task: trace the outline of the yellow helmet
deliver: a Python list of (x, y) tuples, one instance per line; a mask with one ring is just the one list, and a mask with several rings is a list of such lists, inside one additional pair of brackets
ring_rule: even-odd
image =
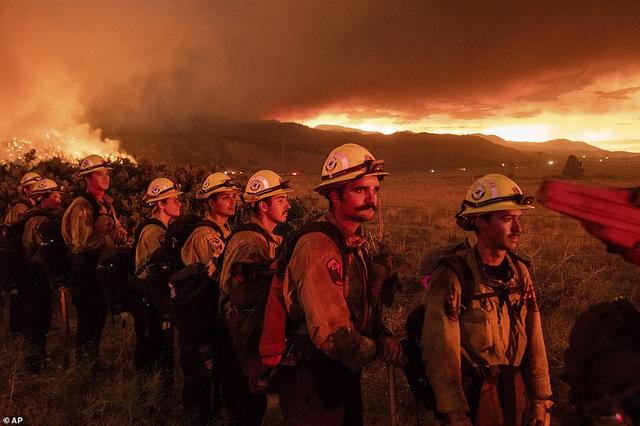
[(382, 177), (388, 175), (384, 170), (384, 161), (375, 159), (371, 153), (365, 148), (356, 144), (349, 143), (340, 146), (332, 150), (324, 163), (322, 171), (321, 183), (314, 188), (315, 191), (321, 192), (329, 186), (334, 184), (348, 181), (358, 179), (364, 176), (378, 176)]
[(35, 196), (48, 194), (54, 192), (62, 192), (63, 188), (58, 185), (54, 180), (45, 178), (39, 180), (33, 185), (32, 190), (30, 195), (35, 197)]
[(21, 192), (24, 188), (32, 186), (38, 181), (42, 179), (40, 175), (38, 173), (34, 172), (29, 172), (22, 176), (18, 189)]
[(529, 196), (525, 196), (520, 188), (514, 181), (503, 175), (497, 174), (489, 174), (475, 181), (468, 190), (460, 210), (455, 216), (458, 221), (458, 225), (467, 230), (472, 230), (473, 226), (468, 219), (475, 217), (482, 214), (497, 211), (516, 209), (534, 209), (533, 205), (534, 197)]
[(81, 160), (80, 165), (80, 170), (77, 174), (77, 177), (82, 177), (94, 172), (112, 169), (109, 162), (105, 160), (102, 156), (93, 154)]
[(288, 193), (293, 191), (289, 180), (284, 179), (274, 172), (270, 170), (260, 170), (251, 176), (248, 181), (243, 196), (243, 201), (246, 203), (254, 203), (269, 197)]
[(197, 199), (207, 199), (212, 195), (217, 193), (229, 191), (241, 191), (241, 188), (237, 186), (235, 182), (228, 176), (220, 172), (215, 172), (217, 173), (210, 174), (203, 183), (201, 189), (197, 191), (196, 196)]
[(175, 184), (170, 180), (166, 178), (156, 178), (149, 185), (143, 199), (147, 204), (151, 204), (161, 200), (179, 196), (179, 195), (183, 194), (179, 185)]

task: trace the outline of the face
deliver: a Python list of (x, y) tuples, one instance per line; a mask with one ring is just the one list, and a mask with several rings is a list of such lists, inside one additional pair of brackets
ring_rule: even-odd
[(106, 191), (109, 189), (110, 181), (110, 177), (109, 170), (101, 170), (99, 171), (93, 172), (86, 176), (87, 188), (96, 190), (101, 191)]
[(60, 192), (54, 192), (43, 198), (41, 202), (41, 207), (44, 209), (54, 211), (59, 210), (62, 204), (62, 197)]
[(290, 205), (288, 198), (286, 194), (282, 194), (271, 197), (268, 202), (260, 202), (260, 209), (267, 218), (271, 221), (278, 224), (282, 224), (286, 222)]
[(333, 190), (330, 195), (331, 200), (334, 207), (334, 213), (342, 216), (348, 220), (361, 223), (371, 221), (374, 217), (378, 201), (378, 194), (380, 186), (377, 176), (365, 176), (355, 181), (350, 181), (343, 187), (341, 197), (337, 190)]
[(478, 239), (484, 241), (489, 247), (500, 250), (515, 250), (519, 241), (519, 237), (522, 231), (521, 221), (522, 211), (513, 209), (515, 210), (498, 211), (492, 214), (490, 220), (486, 221), (481, 218), (476, 219), (476, 227), (478, 230)]
[(172, 197), (165, 200), (158, 201), (158, 204), (160, 208), (164, 213), (173, 218), (180, 216), (181, 212), (181, 200), (177, 197)]
[(238, 197), (238, 193), (234, 191), (226, 191), (213, 196), (208, 199), (209, 208), (212, 213), (216, 213), (223, 216), (230, 217), (235, 214), (237, 197)]

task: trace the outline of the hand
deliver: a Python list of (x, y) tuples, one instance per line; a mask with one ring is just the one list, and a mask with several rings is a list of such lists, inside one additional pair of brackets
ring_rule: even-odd
[(472, 426), (472, 424), (466, 413), (463, 411), (458, 411), (452, 412), (446, 414), (447, 419), (446, 420), (446, 424), (450, 425), (459, 426)]
[(127, 233), (125, 229), (119, 226), (116, 226), (112, 232), (111, 236), (116, 244), (124, 244), (127, 240)]
[(526, 412), (525, 417), (525, 424), (532, 426), (545, 426), (550, 425), (550, 418), (549, 409), (553, 404), (553, 402), (549, 400), (534, 399), (534, 400), (529, 401)]
[(403, 365), (406, 363), (402, 347), (398, 340), (392, 337), (382, 336), (376, 341), (377, 357), (383, 362), (392, 364)]

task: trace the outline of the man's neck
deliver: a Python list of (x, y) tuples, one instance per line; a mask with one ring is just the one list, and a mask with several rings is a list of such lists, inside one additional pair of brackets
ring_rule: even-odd
[(344, 216), (339, 213), (334, 211), (333, 214), (336, 220), (343, 229), (352, 234), (356, 233), (361, 224), (362, 223), (350, 220)]
[(152, 214), (152, 218), (154, 218), (160, 221), (167, 227), (171, 219), (171, 217), (165, 213), (160, 211), (158, 211)]
[(273, 233), (273, 232), (277, 225), (277, 223), (269, 219), (266, 215), (262, 214), (258, 214), (260, 215), (254, 215), (254, 216), (264, 229), (265, 229), (271, 233)]
[(506, 250), (502, 249), (498, 249), (480, 240), (479, 239), (476, 249), (480, 257), (481, 262), (486, 265), (493, 266), (497, 266), (501, 264), (504, 259), (506, 255)]
[(97, 189), (95, 188), (87, 188), (87, 192), (94, 196), (98, 201), (102, 202), (104, 198), (106, 191)]
[(209, 211), (208, 215), (211, 220), (215, 223), (222, 228), (227, 225), (228, 217), (226, 216), (213, 211)]

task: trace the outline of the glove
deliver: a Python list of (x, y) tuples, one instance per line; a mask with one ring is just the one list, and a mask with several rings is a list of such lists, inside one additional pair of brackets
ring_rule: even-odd
[(119, 226), (116, 226), (113, 230), (111, 234), (111, 235), (113, 239), (116, 244), (124, 244), (127, 240), (127, 233), (125, 229)]
[(407, 363), (405, 359), (402, 346), (396, 338), (385, 336), (381, 336), (376, 342), (377, 357), (382, 361), (386, 363), (395, 364), (402, 366)]
[(525, 416), (525, 424), (531, 426), (546, 426), (550, 425), (550, 417), (549, 410), (553, 403), (551, 400), (545, 400), (536, 399), (529, 401)]

